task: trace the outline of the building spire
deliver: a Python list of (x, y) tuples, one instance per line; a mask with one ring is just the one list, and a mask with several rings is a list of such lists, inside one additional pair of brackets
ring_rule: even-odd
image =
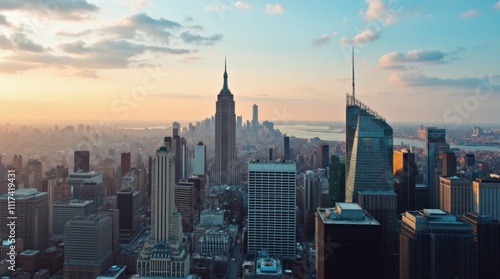
[(223, 87), (221, 91), (221, 93), (224, 92), (230, 92), (229, 88), (228, 87), (228, 83), (227, 66), (227, 60), (225, 56), (225, 61), (224, 74), (223, 76), (224, 80)]
[(352, 44), (352, 95), (355, 100), (355, 78), (354, 61), (354, 47)]

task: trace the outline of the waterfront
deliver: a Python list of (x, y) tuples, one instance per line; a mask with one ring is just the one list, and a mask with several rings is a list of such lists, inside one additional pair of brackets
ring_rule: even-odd
[[(328, 126), (318, 125), (294, 124), (289, 124), (285, 125), (275, 125), (275, 128), (280, 130), (283, 134), (287, 134), (289, 136), (293, 136), (299, 138), (312, 138), (317, 137), (323, 140), (332, 141), (345, 141), (345, 133), (342, 128), (332, 128)], [(500, 151), (500, 148), (497, 146), (488, 146), (476, 145), (472, 146), (458, 145), (451, 145), (452, 148), (457, 148), (462, 150), (477, 151)], [(413, 139), (399, 138), (395, 137), (393, 140), (394, 145), (399, 145), (403, 142), (405, 144), (422, 148), (424, 148), (424, 142), (419, 140)]]

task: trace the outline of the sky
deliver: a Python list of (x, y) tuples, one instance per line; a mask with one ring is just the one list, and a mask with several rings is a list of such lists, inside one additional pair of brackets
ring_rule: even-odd
[(225, 58), (229, 77), (229, 87), (236, 101), (236, 114), (251, 120), (252, 104), (259, 105), (259, 119), (282, 122), (304, 120), (345, 121), (345, 95), (352, 92), (352, 75), (351, 50), (354, 50), (355, 63), (356, 97), (391, 122), (436, 122), (456, 125), (472, 123), (495, 123), (500, 118), (500, 32), (500, 1), (472, 1), (446, 0), (438, 1), (384, 0), (258, 1), (211, 0), (207, 1), (140, 0), (0, 0), (0, 122), (26, 121), (31, 123), (64, 121), (96, 120), (109, 123), (128, 121), (163, 120), (196, 121), (214, 115), (216, 98), (222, 86)]

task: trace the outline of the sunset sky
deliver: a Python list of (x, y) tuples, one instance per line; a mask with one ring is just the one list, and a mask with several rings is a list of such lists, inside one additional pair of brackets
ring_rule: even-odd
[(259, 104), (260, 120), (287, 121), (304, 120), (345, 121), (345, 94), (351, 92), (351, 48), (354, 44), (356, 72), (356, 96), (391, 122), (429, 122), (470, 123), (497, 122), (500, 117), (500, 1), (410, 1), (405, 0), (327, 1), (283, 1), (279, 2), (216, 0), (205, 1), (143, 0), (0, 0), (0, 121), (5, 122), (27, 121), (34, 122), (88, 119), (114, 121), (157, 120), (200, 120), (214, 114), (216, 97), (222, 86), (225, 55), (229, 77), (229, 87), (235, 97), (237, 114), (249, 120), (253, 103)]

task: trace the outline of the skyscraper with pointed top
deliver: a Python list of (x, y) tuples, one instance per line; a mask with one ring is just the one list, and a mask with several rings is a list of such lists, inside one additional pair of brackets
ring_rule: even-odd
[(225, 66), (223, 87), (217, 97), (215, 120), (215, 165), (212, 174), (214, 184), (220, 185), (224, 184), (233, 185), (238, 184), (237, 175), (238, 167), (236, 159), (236, 118), (234, 97), (228, 86), (228, 77), (226, 63), (225, 61)]

